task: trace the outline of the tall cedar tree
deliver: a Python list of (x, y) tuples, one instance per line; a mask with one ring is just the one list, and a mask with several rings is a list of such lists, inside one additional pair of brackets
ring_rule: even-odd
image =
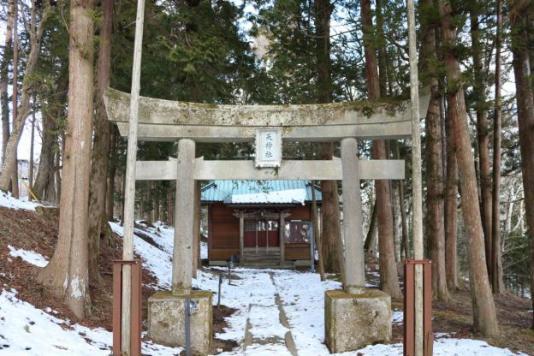
[(107, 176), (111, 128), (106, 113), (103, 100), (103, 96), (110, 82), (111, 68), (111, 49), (113, 0), (103, 0), (102, 4), (103, 16), (100, 31), (99, 49), (97, 65), (97, 83), (95, 103), (95, 127), (93, 137), (93, 146), (91, 164), (91, 177), (89, 191), (89, 225), (88, 229), (89, 249), (89, 271), (90, 281), (95, 283), (100, 281), (99, 263), (100, 249), (100, 241), (105, 234), (107, 225), (106, 202)]
[(77, 317), (83, 318), (89, 298), (88, 283), (88, 205), (93, 107), (93, 61), (94, 51), (93, 34), (94, 30), (93, 17), (93, 0), (75, 0), (70, 3), (69, 48), (69, 79), (67, 127), (60, 202), (59, 233), (57, 246), (50, 262), (39, 274), (39, 279), (53, 294), (64, 298), (65, 302)]
[(43, 121), (41, 148), (38, 171), (35, 181), (32, 188), (33, 193), (41, 200), (54, 203), (58, 203), (58, 194), (56, 185), (55, 176), (57, 169), (55, 165), (56, 158), (59, 154), (59, 147), (58, 140), (60, 129), (60, 122), (65, 116), (68, 85), (68, 71), (64, 68), (52, 86), (50, 95), (46, 97), (46, 105), (43, 105), (42, 112), (42, 123)]
[(439, 1), (443, 40), (445, 52), (445, 61), (449, 93), (452, 100), (449, 104), (450, 116), (456, 141), (456, 153), (459, 169), (464, 226), (468, 243), (470, 282), (474, 322), (474, 328), (487, 337), (497, 336), (499, 332), (494, 301), (488, 277), (484, 247), (484, 235), (478, 198), (477, 180), (469, 132), (467, 114), (459, 62), (454, 51), (456, 40), (456, 23), (452, 15), (451, 3), (446, 0)]
[(493, 170), (492, 193), (492, 225), (491, 229), (492, 233), (491, 237), (492, 245), (491, 249), (492, 253), (491, 258), (491, 268), (492, 272), (491, 277), (492, 286), (494, 293), (502, 293), (504, 289), (501, 243), (500, 218), (500, 193), (501, 147), (501, 115), (502, 117), (500, 92), (501, 86), (501, 54), (502, 42), (501, 38), (502, 26), (502, 4), (501, 0), (497, 0), (497, 23), (495, 43), (496, 50), (495, 67), (495, 91), (494, 114), (493, 147)]
[[(336, 181), (321, 181), (322, 197), (322, 206), (323, 220), (321, 237), (323, 261), (326, 272), (339, 272), (343, 273), (342, 267), (343, 261), (342, 245), (340, 239), (340, 220), (338, 190)], [(316, 59), (318, 96), (317, 97), (319, 103), (332, 102), (331, 62), (330, 57), (330, 19), (332, 11), (332, 6), (329, 0), (316, 0), (314, 4), (316, 32)], [(332, 159), (334, 152), (334, 143), (325, 143), (321, 145), (321, 159)]]
[[(378, 226), (380, 279), (381, 289), (395, 298), (401, 298), (402, 295), (399, 284), (395, 256), (391, 187), (389, 181), (385, 180), (375, 180), (377, 219)], [(362, 25), (364, 37), (366, 74), (368, 95), (369, 100), (376, 100), (380, 98), (380, 89), (378, 71), (378, 64), (375, 45), (374, 47), (372, 15), (370, 0), (361, 0), (361, 9)], [(386, 145), (384, 140), (374, 140), (372, 150), (373, 158), (378, 159), (387, 159)]]
[[(534, 101), (533, 85), (531, 81), (531, 75), (532, 65), (528, 46), (526, 46), (525, 39), (528, 38), (529, 30), (533, 31), (531, 22), (529, 22), (529, 17), (524, 15), (526, 11), (534, 14), (534, 6), (530, 1), (510, 0), (510, 12), (509, 16), (512, 28), (512, 34), (513, 69), (515, 78), (516, 88), (517, 113), (519, 130), (519, 139), (521, 154), (521, 165), (525, 198), (526, 204), (525, 204), (527, 227), (527, 233), (530, 238), (531, 250), (531, 292), (534, 291), (534, 248), (534, 141)], [(534, 328), (534, 317), (533, 315), (532, 327)], [(534, 308), (534, 296), (532, 302)]]
[(490, 166), (489, 141), (489, 121), (487, 117), (488, 108), (486, 91), (487, 81), (486, 69), (483, 63), (483, 50), (481, 42), (481, 32), (479, 18), (483, 5), (481, 1), (476, 0), (472, 2), (472, 7), (470, 15), (473, 67), (474, 81), (473, 86), (475, 105), (479, 163), (480, 189), (480, 204), (482, 223), (485, 239), (485, 244), (486, 258), (488, 273), (491, 280), (493, 273), (491, 266), (492, 246), (492, 195), (491, 191), (492, 185)]
[(2, 159), (4, 159), (7, 144), (7, 140), (10, 134), (8, 91), (9, 74), (8, 69), (12, 56), (13, 30), (15, 19), (15, 12), (16, 0), (9, 0), (7, 18), (5, 38), (4, 50), (0, 65), (0, 102), (2, 114)]
[[(458, 287), (458, 269), (457, 246), (457, 238), (458, 216), (457, 206), (458, 200), (458, 168), (456, 156), (456, 142), (454, 134), (454, 129), (452, 123), (453, 117), (453, 110), (448, 110), (446, 114), (445, 130), (446, 138), (445, 142), (446, 146), (446, 174), (445, 197), (445, 233), (446, 239), (445, 243), (446, 269), (447, 286), (449, 291), (455, 291)], [(455, 95), (448, 93), (447, 100), (450, 106), (455, 107)]]
[(438, 300), (447, 301), (448, 295), (446, 276), (445, 249), (444, 202), (444, 187), (442, 135), (442, 126), (440, 110), (440, 96), (438, 79), (436, 33), (436, 28), (439, 24), (434, 5), (432, 0), (426, 0), (421, 4), (423, 27), (423, 41), (421, 57), (421, 64), (426, 84), (430, 86), (431, 97), (426, 116), (426, 167), (427, 201), (426, 232), (431, 245), (432, 271), (432, 284), (434, 293)]
[[(31, 111), (30, 99), (35, 81), (33, 77), (34, 75), (41, 50), (41, 39), (45, 28), (46, 22), (52, 11), (51, 6), (47, 3), (39, 5), (33, 0), (31, 11), (31, 19), (29, 25), (30, 49), (26, 63), (26, 67), (22, 84), (20, 101), (13, 111), (15, 116), (12, 123), (12, 131), (7, 141), (5, 149), (5, 153), (0, 174), (0, 190), (7, 191), (10, 187), (12, 177), (16, 176), (17, 170), (17, 150), (19, 141), (21, 137), (25, 122)], [(14, 78), (14, 86), (16, 83), (16, 78)], [(12, 189), (16, 190), (15, 185)], [(15, 182), (19, 181), (16, 178)]]

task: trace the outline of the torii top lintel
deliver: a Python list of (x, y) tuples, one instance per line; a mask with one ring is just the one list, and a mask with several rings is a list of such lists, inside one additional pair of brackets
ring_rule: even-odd
[[(280, 127), (285, 140), (312, 141), (335, 141), (345, 137), (374, 138), (403, 138), (411, 136), (411, 118), (409, 101), (383, 101), (373, 102), (367, 101), (321, 104), (289, 105), (221, 105), (172, 101), (146, 97), (139, 97), (138, 140), (153, 141), (174, 141), (180, 138), (191, 138), (197, 141), (208, 142), (241, 141), (249, 141), (254, 139), (257, 127)], [(109, 120), (117, 124), (122, 136), (127, 136), (130, 95), (110, 88), (106, 92), (104, 99)], [(422, 113), (426, 113), (430, 97), (426, 95), (421, 98), (420, 109)]]

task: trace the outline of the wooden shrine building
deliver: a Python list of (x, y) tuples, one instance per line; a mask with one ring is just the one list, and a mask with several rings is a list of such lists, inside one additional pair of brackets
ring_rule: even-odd
[(211, 265), (226, 264), (233, 256), (241, 265), (258, 266), (283, 266), (290, 267), (302, 265), (309, 266), (314, 247), (312, 217), (312, 202), (314, 197), (319, 207), (321, 200), (321, 193), (318, 187), (314, 187), (314, 193), (310, 181), (300, 180), (217, 180), (208, 182), (201, 190), (201, 203), (208, 207), (208, 258)]

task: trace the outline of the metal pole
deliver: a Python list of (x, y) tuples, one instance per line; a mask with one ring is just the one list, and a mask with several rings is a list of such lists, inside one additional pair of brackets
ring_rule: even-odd
[[(133, 62), (131, 91), (127, 155), (125, 182), (124, 223), (123, 250), (123, 260), (133, 260), (134, 203), (135, 199), (135, 171), (137, 148), (137, 139), (138, 119), (141, 63), (145, 0), (138, 0), (137, 7)], [(131, 355), (130, 350), (130, 344), (131, 336), (130, 332), (131, 316), (131, 299), (132, 295), (131, 276), (131, 266), (125, 265), (123, 272), (122, 328), (122, 350), (125, 355)]]
[(184, 320), (185, 324), (185, 348), (186, 354), (187, 356), (191, 356), (191, 344), (190, 323), (190, 319), (191, 315), (190, 310), (190, 298), (188, 295), (185, 299), (185, 306), (184, 310), (185, 316)]
[(310, 269), (312, 273), (315, 273), (315, 246), (314, 241), (315, 237), (313, 235), (313, 230), (311, 227), (311, 225), (307, 225), (310, 227), (307, 232), (308, 232), (309, 239), (310, 243), (310, 261), (311, 259), (310, 265)]
[[(416, 49), (415, 17), (413, 0), (407, 0), (409, 49), (410, 75), (411, 113), (412, 115), (412, 167), (413, 201), (413, 241), (414, 257), (417, 261), (423, 259), (423, 239), (422, 216), (422, 201), (421, 152), (419, 100), (418, 61)], [(424, 340), (423, 319), (423, 273), (421, 265), (416, 265), (415, 272), (415, 356), (423, 355)]]
[(218, 289), (217, 298), (217, 307), (220, 307), (221, 295), (222, 278), (223, 279), (222, 273), (220, 274), (219, 275)]

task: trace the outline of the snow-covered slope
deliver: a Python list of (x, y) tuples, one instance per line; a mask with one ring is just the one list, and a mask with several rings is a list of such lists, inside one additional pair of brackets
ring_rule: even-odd
[[(217, 293), (220, 274), (224, 276), (221, 294), (221, 304), (238, 310), (227, 319), (228, 327), (215, 336), (220, 339), (235, 340), (239, 346), (234, 350), (223, 355), (282, 355), (290, 354), (284, 342), (285, 336), (290, 335), (299, 355), (310, 356), (329, 355), (324, 342), (324, 290), (341, 287), (338, 282), (328, 280), (321, 283), (318, 274), (285, 270), (251, 269), (237, 268), (232, 271), (233, 279), (228, 282), (226, 270), (221, 268), (200, 270), (194, 282), (195, 287)], [(4, 285), (0, 294), (0, 355), (110, 355), (112, 334), (101, 328), (89, 328), (58, 318), (50, 308), (41, 310), (17, 298), (17, 292)], [(138, 236), (134, 238), (134, 250), (142, 259), (144, 268), (150, 271), (156, 278), (153, 289), (168, 289), (171, 283), (171, 264), (174, 229), (161, 224), (135, 231), (156, 242), (157, 247)], [(437, 339), (434, 346), (434, 355), (515, 355), (511, 351), (491, 346), (481, 340), (445, 338)], [(402, 355), (402, 344), (374, 345), (345, 355)], [(16, 246), (8, 246), (10, 258), (20, 257), (27, 263), (41, 267), (47, 264), (47, 258), (34, 251), (28, 251)], [(174, 355), (180, 353), (181, 348), (171, 348), (143, 342), (143, 353), (154, 355)], [(122, 227), (116, 223), (109, 223), (117, 235), (122, 235)], [(396, 323), (402, 322), (402, 314), (398, 311), (394, 313)], [(4, 197), (15, 207), (25, 206)], [(251, 335), (251, 342), (245, 343), (245, 332)], [(283, 322), (280, 316), (282, 309), (288, 322)], [(217, 295), (212, 300), (217, 303)]]
[(19, 209), (26, 210), (35, 211), (35, 207), (40, 205), (40, 204), (24, 200), (17, 199), (11, 196), (11, 194), (6, 193), (2, 191), (0, 191), (0, 207), (4, 207), (14, 209)]

